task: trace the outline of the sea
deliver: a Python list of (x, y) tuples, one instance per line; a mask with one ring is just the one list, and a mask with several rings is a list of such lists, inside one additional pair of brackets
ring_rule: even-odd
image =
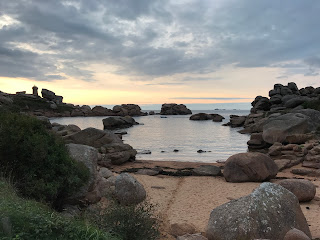
[[(118, 130), (127, 132), (123, 137), (123, 141), (131, 146), (138, 151), (136, 159), (141, 160), (171, 161), (192, 162), (200, 162), (211, 163), (219, 161), (226, 161), (231, 155), (247, 151), (247, 145), (250, 135), (237, 133), (241, 128), (232, 128), (221, 124), (228, 123), (230, 115), (248, 115), (250, 110), (192, 110), (193, 114), (202, 112), (207, 113), (217, 113), (226, 118), (222, 122), (204, 121), (193, 121), (189, 120), (190, 115), (178, 115), (168, 116), (152, 115), (137, 117), (133, 118), (140, 124), (126, 129)], [(64, 118), (53, 118), (49, 121), (65, 125), (74, 124), (83, 129), (90, 127), (103, 129), (103, 125), (102, 120), (107, 117), (66, 117)]]

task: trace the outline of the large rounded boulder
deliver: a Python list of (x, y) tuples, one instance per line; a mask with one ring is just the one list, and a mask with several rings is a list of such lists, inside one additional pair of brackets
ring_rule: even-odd
[(261, 182), (270, 179), (274, 178), (278, 172), (278, 168), (274, 161), (267, 155), (265, 154), (254, 152), (250, 152), (246, 153), (239, 153), (232, 156), (228, 158), (228, 159), (225, 163), (223, 174), (227, 182)]
[(300, 230), (310, 237), (311, 235), (308, 224), (303, 214), (296, 196), (286, 189), (279, 185), (266, 182), (262, 184), (249, 195), (229, 202), (216, 208), (211, 212), (207, 228), (207, 238), (210, 240), (241, 240), (264, 239), (276, 240), (283, 239), (287, 232), (292, 229), (295, 228)]
[(137, 204), (145, 200), (146, 196), (146, 192), (142, 184), (135, 179), (134, 177), (127, 173), (121, 173), (120, 175), (116, 177), (115, 186), (115, 195), (116, 199), (121, 203), (119, 204), (126, 205)]
[(297, 198), (298, 198), (299, 202), (305, 202), (310, 201), (315, 197), (316, 191), (316, 187), (311, 181), (302, 179), (287, 179), (280, 181), (278, 184), (292, 192)]

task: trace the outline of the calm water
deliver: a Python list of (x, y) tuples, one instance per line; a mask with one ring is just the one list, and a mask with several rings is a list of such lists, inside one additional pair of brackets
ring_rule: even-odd
[[(250, 111), (242, 110), (219, 110), (215, 111), (193, 111), (193, 113), (203, 112), (210, 113), (218, 113), (227, 118), (221, 123), (217, 123), (210, 121), (189, 121), (190, 115), (184, 116), (167, 116), (167, 118), (162, 118), (158, 115), (138, 117), (134, 117), (136, 121), (142, 124), (123, 130), (129, 132), (123, 138), (124, 142), (129, 144), (139, 151), (150, 150), (152, 154), (138, 154), (137, 159), (153, 160), (176, 161), (201, 162), (215, 162), (219, 160), (223, 161), (233, 154), (247, 151), (247, 145), (246, 143), (249, 139), (249, 135), (239, 134), (237, 129), (222, 126), (222, 123), (228, 122), (230, 114), (243, 115), (247, 115)], [(56, 122), (62, 124), (74, 124), (78, 126), (82, 129), (89, 127), (94, 127), (99, 129), (103, 129), (102, 119), (107, 117), (75, 117), (73, 118), (61, 118), (51, 119), (51, 122)], [(208, 152), (202, 153), (196, 153), (200, 149)], [(176, 148), (179, 152), (173, 152)]]

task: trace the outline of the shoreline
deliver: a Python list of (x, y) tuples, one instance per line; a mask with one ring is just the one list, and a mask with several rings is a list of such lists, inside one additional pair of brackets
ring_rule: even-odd
[[(167, 240), (172, 240), (176, 239), (170, 233), (170, 228), (172, 224), (192, 224), (197, 232), (205, 233), (206, 228), (211, 211), (215, 208), (229, 201), (248, 195), (257, 187), (262, 183), (258, 182), (250, 182), (236, 183), (226, 182), (223, 176), (218, 176), (214, 177), (208, 176), (171, 176), (161, 175), (151, 176), (134, 173), (130, 173), (143, 185), (147, 192), (148, 200), (157, 206), (157, 211), (162, 220), (162, 232), (166, 235), (160, 239)], [(197, 167), (201, 165), (213, 165), (221, 167), (222, 163), (218, 164), (210, 163), (174, 162), (164, 161), (138, 160), (135, 162), (130, 162), (120, 166), (113, 166), (112, 171), (118, 174), (122, 171), (131, 167), (145, 167), (150, 168), (159, 166), (164, 168), (181, 169)], [(320, 191), (317, 190), (316, 196), (312, 201), (299, 204), (308, 222), (313, 239), (320, 238)], [(313, 182), (316, 186), (318, 190), (320, 186), (320, 180), (316, 177), (301, 176), (291, 173), (291, 169), (299, 169), (303, 168), (301, 164), (284, 170), (278, 173), (277, 178), (269, 181), (275, 184), (283, 179), (307, 179)]]

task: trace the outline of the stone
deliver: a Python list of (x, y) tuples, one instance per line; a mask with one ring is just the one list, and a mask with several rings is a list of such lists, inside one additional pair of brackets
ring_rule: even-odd
[(111, 116), (115, 115), (112, 110), (101, 106), (94, 106), (96, 107), (92, 108), (92, 115), (97, 116)]
[(223, 174), (227, 182), (261, 182), (273, 178), (277, 175), (278, 171), (278, 167), (271, 158), (267, 155), (261, 153), (255, 152), (250, 152), (246, 153), (240, 153), (233, 155), (226, 160), (225, 164)]
[(116, 177), (115, 186), (115, 198), (123, 205), (128, 205), (137, 204), (145, 200), (146, 196), (146, 192), (142, 184), (137, 181), (134, 177), (127, 173), (121, 173), (120, 175)]
[(155, 112), (153, 111), (149, 111), (149, 115), (155, 115)]
[(224, 118), (224, 117), (218, 114), (211, 114), (201, 113), (197, 113), (199, 114), (195, 114), (189, 117), (191, 118), (189, 118), (190, 120), (199, 121), (208, 120), (212, 120), (216, 122), (221, 122)]
[(99, 190), (101, 197), (105, 197), (109, 198), (114, 195), (115, 190), (115, 186), (116, 176), (113, 176), (107, 179), (105, 178), (101, 178), (99, 182), (97, 184), (97, 189)]
[(77, 144), (66, 144), (69, 154), (73, 160), (83, 163), (88, 169), (89, 171), (89, 179), (87, 183), (82, 187), (76, 193), (69, 197), (67, 201), (69, 202), (80, 201), (85, 197), (87, 193), (93, 191), (94, 185), (96, 181), (97, 175), (97, 169), (98, 151), (94, 148), (89, 146)]
[(306, 142), (314, 137), (312, 134), (295, 134), (287, 136), (285, 140), (287, 140), (285, 141), (291, 144), (302, 144)]
[(246, 118), (246, 116), (230, 115), (230, 126), (233, 127), (242, 127), (244, 125)]
[(136, 173), (136, 174), (145, 175), (151, 176), (155, 176), (159, 174), (159, 171), (151, 169), (139, 169)]
[(312, 200), (315, 196), (316, 192), (316, 188), (314, 184), (311, 181), (302, 179), (286, 179), (279, 182), (278, 183), (278, 184), (292, 192), (297, 198), (298, 198), (299, 202), (307, 202)]
[(290, 230), (286, 233), (286, 234), (283, 240), (311, 240), (311, 238), (310, 238), (302, 231), (295, 228), (294, 228)]
[(307, 99), (304, 97), (297, 96), (296, 98), (293, 98), (287, 101), (284, 105), (286, 108), (294, 108), (304, 103)]
[(193, 224), (185, 223), (173, 223), (175, 224), (171, 224), (170, 229), (170, 234), (175, 237), (181, 236), (187, 234), (192, 234), (196, 233), (196, 230), (194, 225)]
[(221, 169), (219, 167), (211, 165), (202, 165), (198, 167), (193, 169), (193, 171), (192, 169), (193, 175), (200, 176), (220, 176), (221, 174)]
[(123, 105), (118, 105), (114, 106), (112, 111), (118, 116), (140, 116), (145, 115), (145, 114), (141, 112), (141, 107), (135, 104), (121, 104)]
[(177, 237), (177, 239), (175, 240), (208, 240), (207, 238), (198, 233), (199, 234), (186, 234), (182, 236)]
[(160, 115), (185, 115), (192, 114), (191, 110), (186, 107), (186, 106), (182, 104), (178, 104), (172, 103), (170, 104), (164, 104), (162, 105)]
[(109, 131), (105, 131), (93, 128), (87, 128), (83, 130), (72, 135), (65, 139), (67, 141), (73, 142), (74, 143), (86, 145), (91, 146), (97, 148), (99, 148), (107, 144), (116, 143), (122, 143), (122, 140), (117, 136), (111, 132)]
[(264, 141), (271, 144), (278, 142), (282, 143), (286, 141), (286, 137), (291, 135), (298, 134), (305, 134), (310, 132), (315, 129), (314, 123), (312, 122), (311, 118), (303, 114), (299, 113), (288, 113), (278, 117), (270, 119), (264, 124), (263, 129), (263, 134), (262, 136)]
[(99, 172), (100, 176), (107, 179), (113, 176), (112, 170), (111, 172), (108, 168), (102, 167), (99, 169)]
[(294, 82), (289, 82), (288, 84), (288, 88), (293, 92), (298, 92), (299, 90), (297, 86)]
[(212, 210), (208, 223), (206, 235), (209, 240), (248, 240), (261, 238), (264, 239), (276, 240), (283, 239), (286, 233), (293, 228), (296, 228), (302, 231), (306, 234), (311, 237), (311, 235), (308, 224), (303, 214), (296, 196), (286, 189), (276, 184), (264, 182), (249, 195), (226, 203)]
[(84, 106), (81, 106), (80, 110), (82, 111), (85, 116), (91, 116), (92, 115), (92, 111), (91, 107), (87, 105), (82, 105)]
[(291, 160), (287, 159), (278, 159), (274, 160), (274, 161), (277, 166), (279, 170), (280, 171), (285, 170), (283, 169), (289, 168), (290, 164), (291, 164)]
[(291, 173), (298, 175), (304, 176), (315, 177), (320, 177), (320, 170), (303, 169), (302, 169), (293, 169), (292, 168)]
[(41, 93), (43, 98), (44, 98), (49, 101), (52, 101), (57, 104), (62, 104), (63, 100), (63, 97), (61, 96), (56, 95), (55, 93), (51, 91), (46, 89), (42, 89)]
[(270, 99), (270, 103), (273, 104), (271, 105), (278, 104), (282, 103), (282, 96), (279, 94), (275, 94), (277, 95), (273, 95)]
[(112, 116), (114, 117), (109, 117), (102, 120), (103, 122), (104, 129), (112, 130), (117, 129), (128, 128), (138, 124), (131, 116), (127, 116), (123, 117), (119, 116)]
[(292, 90), (290, 88), (283, 86), (285, 87), (282, 87), (280, 91), (281, 95), (286, 96), (284, 95), (289, 95), (293, 94)]

